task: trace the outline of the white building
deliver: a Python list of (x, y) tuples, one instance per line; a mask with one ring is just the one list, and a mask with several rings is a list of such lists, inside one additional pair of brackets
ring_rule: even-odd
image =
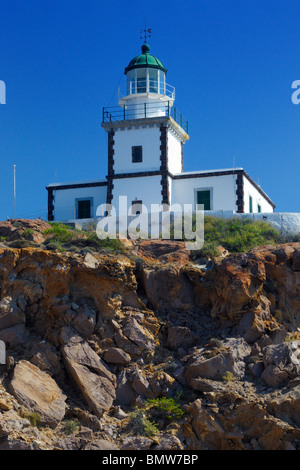
[(204, 204), (205, 211), (229, 211), (233, 213), (273, 213), (275, 206), (270, 199), (242, 168), (235, 168), (216, 170), (183, 171), (183, 146), (188, 139), (188, 124), (174, 106), (175, 88), (166, 83), (166, 75), (167, 71), (160, 60), (150, 54), (150, 47), (143, 43), (141, 54), (133, 59), (125, 69), (126, 81), (126, 89), (125, 96), (120, 97), (118, 106), (110, 108), (103, 108), (102, 125), (108, 136), (108, 171), (105, 179), (99, 179), (91, 181), (48, 185), (48, 220), (70, 222), (75, 220), (80, 221), (96, 217), (97, 207), (102, 204), (111, 204), (119, 211), (119, 196), (127, 196), (129, 206), (137, 204), (136, 209), (140, 210), (140, 203), (150, 209), (151, 204), (183, 205), (190, 204), (196, 209), (196, 204)]

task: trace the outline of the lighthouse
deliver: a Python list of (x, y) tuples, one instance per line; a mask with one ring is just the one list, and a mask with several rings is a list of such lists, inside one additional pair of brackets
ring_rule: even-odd
[(152, 204), (170, 204), (171, 198), (172, 175), (183, 171), (183, 145), (188, 139), (188, 123), (174, 107), (175, 95), (175, 88), (166, 82), (167, 70), (160, 59), (151, 54), (149, 44), (143, 43), (141, 50), (141, 54), (133, 58), (125, 68), (126, 84), (125, 94), (119, 98), (117, 107), (103, 109), (103, 120), (102, 125), (108, 134), (108, 179), (107, 204), (113, 204), (118, 210), (118, 200), (120, 196), (126, 195), (130, 205), (146, 205), (149, 209)]
[[(183, 166), (183, 148), (189, 137), (189, 123), (178, 110), (175, 101), (175, 86), (168, 84), (167, 69), (162, 61), (151, 51), (146, 41), (141, 45), (141, 53), (130, 60), (124, 68), (125, 88), (123, 93), (118, 93), (116, 106), (102, 108), (102, 120), (101, 125), (107, 134), (107, 153), (100, 158), (108, 160), (106, 177), (89, 181), (64, 183), (53, 183), (48, 185), (48, 221), (58, 220), (67, 222), (76, 221), (83, 225), (91, 219), (97, 220), (99, 213), (98, 208), (107, 205), (113, 208), (121, 217), (150, 212), (152, 205), (163, 207), (164, 211), (176, 205), (182, 207), (187, 204), (195, 212), (200, 205), (206, 213), (223, 217), (231, 217), (235, 214), (250, 214), (264, 220), (266, 215), (274, 212), (275, 204), (255, 181), (241, 168), (201, 169), (185, 172)], [(205, 161), (201, 157), (201, 141), (198, 146), (199, 155), (194, 156), (194, 161)], [(126, 197), (127, 205), (119, 202)], [(97, 166), (93, 171), (97, 176)]]

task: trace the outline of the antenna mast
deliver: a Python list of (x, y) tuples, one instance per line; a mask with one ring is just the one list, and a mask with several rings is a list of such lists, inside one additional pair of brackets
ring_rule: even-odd
[(16, 166), (14, 163), (13, 167), (14, 173), (14, 218), (16, 218)]

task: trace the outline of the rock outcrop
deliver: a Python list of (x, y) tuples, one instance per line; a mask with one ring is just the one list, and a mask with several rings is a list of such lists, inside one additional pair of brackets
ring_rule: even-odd
[[(0, 449), (144, 450), (149, 449), (196, 450), (200, 449), (279, 450), (300, 449), (300, 316), (300, 243), (259, 247), (247, 253), (230, 255), (220, 249), (220, 256), (201, 264), (191, 260), (182, 243), (144, 240), (129, 244), (123, 253), (72, 251), (61, 252), (45, 250), (43, 246), (20, 248), (5, 246), (0, 247), (0, 339), (6, 343), (7, 365), (0, 365)], [(148, 400), (157, 400), (163, 397), (176, 399), (185, 413), (172, 422), (155, 415), (157, 430), (155, 435), (145, 435), (141, 425)], [(10, 221), (0, 224), (0, 235), (13, 241), (34, 234), (34, 244), (42, 243), (43, 234), (50, 226), (40, 220), (27, 225)]]

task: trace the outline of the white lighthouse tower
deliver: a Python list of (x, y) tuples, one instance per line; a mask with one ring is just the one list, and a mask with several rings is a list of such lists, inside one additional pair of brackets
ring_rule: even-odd
[(107, 202), (119, 210), (118, 201), (120, 196), (127, 195), (129, 206), (133, 204), (144, 205), (150, 210), (151, 204), (170, 204), (172, 183), (171, 179), (173, 174), (182, 172), (183, 157), (182, 146), (189, 137), (187, 123), (173, 106), (175, 98), (175, 88), (166, 83), (167, 70), (159, 59), (151, 54), (149, 44), (143, 43), (141, 54), (133, 58), (125, 69), (126, 81), (126, 91), (125, 96), (120, 97), (117, 107), (103, 109), (103, 120), (102, 125), (108, 134), (108, 176)]

